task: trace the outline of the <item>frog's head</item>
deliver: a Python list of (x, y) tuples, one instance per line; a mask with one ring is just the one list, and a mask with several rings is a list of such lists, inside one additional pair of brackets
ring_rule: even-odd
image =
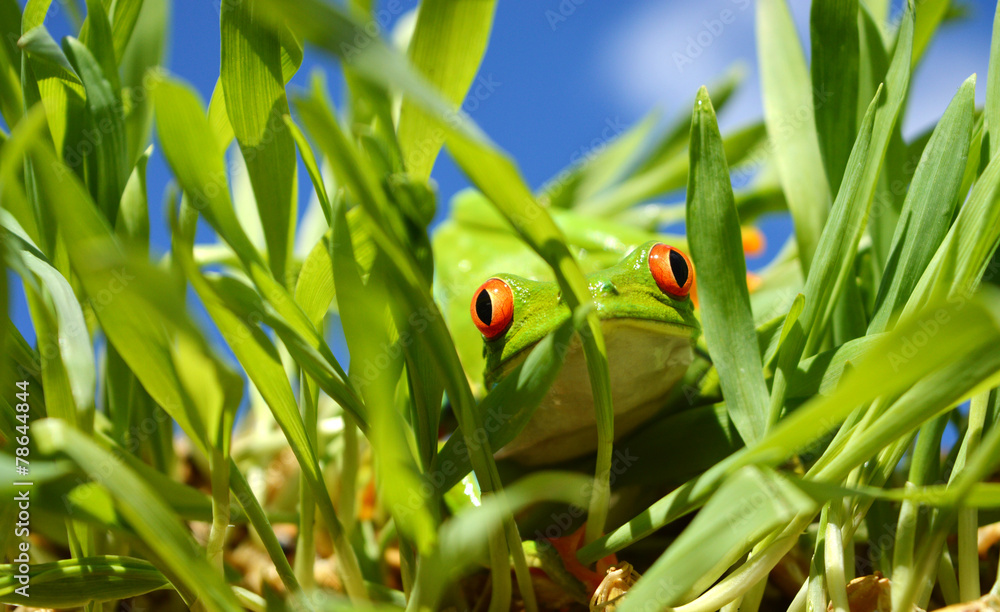
[[(689, 293), (695, 281), (695, 270), (687, 256), (676, 248), (657, 242), (649, 242), (635, 249), (616, 265), (587, 276), (588, 286), (605, 334), (618, 334), (628, 339), (626, 345), (640, 352), (656, 346), (658, 339), (696, 338), (700, 328)], [(499, 274), (486, 281), (473, 295), (470, 311), (472, 319), (484, 337), (485, 378), (489, 387), (525, 356), (527, 351), (571, 316), (570, 309), (562, 299), (557, 283), (533, 281), (509, 274)]]

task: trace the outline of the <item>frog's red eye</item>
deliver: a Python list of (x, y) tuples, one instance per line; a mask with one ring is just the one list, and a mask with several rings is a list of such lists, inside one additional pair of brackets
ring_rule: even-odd
[(475, 293), (471, 303), (470, 312), (474, 323), (486, 339), (491, 340), (502, 334), (510, 324), (513, 318), (513, 296), (510, 288), (503, 280), (496, 278), (490, 278)]
[(673, 247), (660, 243), (654, 246), (650, 251), (648, 264), (652, 275), (660, 290), (674, 297), (683, 298), (689, 294), (695, 278), (695, 270), (687, 256), (679, 250)]

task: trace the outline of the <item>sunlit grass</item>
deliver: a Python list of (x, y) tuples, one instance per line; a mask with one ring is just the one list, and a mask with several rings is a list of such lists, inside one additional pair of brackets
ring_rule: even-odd
[[(692, 112), (661, 133), (654, 114), (533, 194), (514, 161), (457, 109), (468, 93), (488, 43), (496, 2), (425, 0), (407, 42), (376, 36), (370, 2), (256, 0), (222, 4), (222, 70), (210, 101), (159, 66), (165, 36), (162, 0), (89, 1), (80, 35), (56, 42), (42, 26), (48, 3), (0, 0), (3, 29), (20, 42), (0, 53), (0, 111), (11, 132), (0, 137), (0, 258), (26, 294), (35, 345), (11, 321), (3, 326), (0, 497), (14, 499), (30, 486), (30, 540), (16, 530), (19, 508), (6, 502), (0, 510), (0, 601), (10, 604), (111, 609), (115, 604), (208, 609), (322, 609), (374, 602), (388, 609), (557, 609), (614, 602), (618, 609), (861, 611), (858, 594), (871, 587), (882, 610), (930, 609), (1000, 594), (992, 536), (1000, 489), (991, 479), (1000, 457), (1000, 259), (999, 67), (964, 82), (934, 128), (908, 142), (900, 136), (911, 76), (936, 28), (955, 16), (939, 1), (909, 5), (890, 27), (887, 3), (813, 2), (809, 66), (784, 0), (759, 0), (756, 15), (764, 108), (762, 120), (722, 135), (715, 116), (744, 78), (737, 70), (692, 94)], [(609, 357), (585, 276), (654, 238), (688, 250), (698, 270), (699, 355), (658, 417), (626, 438), (615, 441)], [(482, 279), (458, 262), (483, 256), (500, 268), (525, 266), (556, 282), (572, 315), (491, 390), (482, 386), (481, 338), (468, 320), (468, 299)], [(556, 378), (574, 334), (581, 344), (595, 401), (597, 453), (540, 470), (496, 460), (493, 453), (520, 433)], [(748, 289), (743, 234), (762, 214), (790, 212), (796, 235)], [(321, 77), (306, 91), (286, 88), (302, 61), (305, 44), (340, 58), (347, 87), (344, 107), (334, 108)], [(475, 188), (442, 203), (429, 175), (445, 149)], [(145, 168), (155, 141), (174, 176), (167, 194), (147, 193)], [(170, 242), (167, 257), (150, 255), (149, 225), (165, 195)], [(301, 224), (296, 189), (300, 160), (313, 186), (316, 227)], [(352, 359), (345, 370), (326, 339), (339, 326)], [(226, 153), (241, 157), (246, 177), (229, 176)], [(213, 242), (195, 244), (199, 220), (211, 227)], [(946, 425), (957, 425), (958, 443), (941, 449)], [(451, 205), (449, 220), (431, 230), (436, 209)], [(81, 145), (95, 128), (105, 136), (98, 147)], [(659, 231), (685, 220), (686, 238)], [(975, 87), (986, 88), (985, 108), (975, 108)], [(16, 457), (28, 455), (31, 470), (18, 474)], [(195, 299), (208, 318), (188, 312)]]

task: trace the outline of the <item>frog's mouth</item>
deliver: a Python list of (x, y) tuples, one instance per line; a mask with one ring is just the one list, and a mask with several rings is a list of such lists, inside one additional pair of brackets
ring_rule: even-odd
[[(696, 328), (686, 324), (649, 319), (624, 317), (604, 319), (601, 323), (602, 334), (605, 339), (610, 369), (615, 366), (615, 357), (637, 357), (645, 360), (647, 366), (651, 362), (655, 364), (665, 348), (662, 344), (662, 339), (677, 338), (689, 339), (692, 345), (697, 333)], [(502, 361), (495, 370), (486, 373), (486, 386), (490, 387), (523, 362), (539, 342), (535, 342)], [(567, 350), (566, 363), (577, 352), (582, 353), (582, 342), (579, 335), (574, 334)], [(612, 341), (618, 333), (623, 333), (622, 342), (616, 343), (616, 347), (624, 350), (612, 350)]]
[[(692, 361), (695, 329), (687, 325), (639, 319), (604, 319), (601, 325), (605, 336), (615, 418), (615, 438), (624, 435), (648, 419), (663, 407), (667, 398)], [(568, 348), (562, 370), (523, 431), (498, 453), (498, 457), (510, 457), (527, 464), (551, 463), (579, 456), (594, 451), (597, 440), (593, 400), (585, 357), (579, 337), (575, 335)], [(526, 358), (530, 347), (513, 357), (500, 368), (502, 377)]]

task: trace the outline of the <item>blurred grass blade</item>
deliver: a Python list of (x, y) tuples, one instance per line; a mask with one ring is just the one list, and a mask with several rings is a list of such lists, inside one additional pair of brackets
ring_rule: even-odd
[[(115, 223), (122, 194), (130, 172), (127, 157), (127, 145), (120, 93), (102, 72), (102, 67), (84, 45), (69, 36), (65, 42), (67, 56), (73, 64), (85, 87), (87, 110), (85, 124), (86, 133), (99, 134), (100, 141), (96, 144), (83, 141), (67, 143), (72, 150), (93, 152), (81, 154), (86, 171), (90, 192), (110, 225)], [(73, 159), (69, 158), (67, 162), (72, 165)]]
[[(869, 201), (874, 198), (879, 176), (882, 170), (893, 134), (899, 130), (898, 119), (909, 90), (914, 23), (913, 4), (909, 2), (902, 15), (894, 52), (883, 82), (885, 100), (878, 107), (871, 140), (873, 155), (872, 162), (867, 165), (862, 183), (863, 197)], [(898, 217), (898, 203), (894, 200), (885, 201), (879, 198), (877, 212), (871, 215), (869, 233), (872, 237), (874, 259), (882, 268), (887, 260)]]
[[(113, 46), (116, 62), (121, 62), (128, 44), (131, 39), (144, 4), (144, 0), (118, 0), (114, 5), (114, 11), (112, 21)], [(143, 39), (144, 44), (150, 42)]]
[(585, 200), (609, 184), (627, 170), (627, 164), (631, 163), (647, 142), (659, 119), (659, 112), (653, 111), (619, 137), (612, 134), (613, 142), (604, 143), (580, 155), (575, 153), (570, 160), (571, 164), (542, 186), (537, 195), (540, 200), (545, 199), (552, 208), (572, 208), (579, 200)]
[(420, 553), (427, 554), (435, 544), (437, 536), (435, 513), (431, 512), (429, 500), (421, 492), (421, 475), (407, 440), (407, 435), (395, 405), (395, 393), (403, 368), (402, 351), (394, 348), (399, 339), (389, 306), (389, 295), (384, 276), (386, 272), (384, 255), (377, 255), (366, 283), (362, 281), (356, 262), (344, 206), (336, 210), (332, 253), (335, 283), (338, 294), (353, 297), (340, 304), (339, 310), (351, 356), (351, 369), (349, 375), (362, 393), (369, 412), (371, 438), (379, 477), (380, 493), (401, 531), (414, 540)]
[[(198, 415), (178, 376), (165, 326), (151, 317), (148, 306), (136, 290), (139, 272), (126, 263), (110, 231), (82, 186), (45, 145), (35, 143), (32, 155), (42, 191), (41, 198), (44, 206), (61, 219), (60, 225), (70, 258), (90, 299), (99, 300), (102, 308), (95, 310), (104, 332), (158, 403), (163, 406), (190, 436), (200, 444), (208, 444), (204, 419), (210, 415)], [(185, 310), (178, 297), (167, 290), (173, 283), (147, 277), (141, 279), (142, 285), (157, 284), (155, 302), (165, 305), (172, 304), (175, 309), (175, 322), (186, 325), (181, 318)]]
[(157, 82), (153, 94), (156, 111), (156, 124), (163, 152), (181, 187), (192, 197), (194, 206), (198, 208), (217, 232), (233, 249), (243, 263), (263, 265), (263, 260), (240, 225), (234, 212), (228, 187), (228, 180), (222, 152), (197, 97), (189, 88), (175, 81), (166, 79)]
[(857, 130), (859, 61), (858, 0), (817, 0), (812, 3), (810, 20), (812, 89), (817, 134), (831, 193), (837, 194)]
[[(596, 194), (588, 200), (580, 203), (578, 207), (580, 211), (593, 215), (607, 215), (625, 211), (634, 205), (648, 199), (685, 186), (689, 171), (689, 157), (682, 149), (674, 155), (647, 170), (631, 176), (613, 187)], [(758, 149), (766, 139), (765, 127), (760, 123), (755, 123), (734, 131), (723, 139), (726, 158), (735, 166)]]
[(315, 454), (304, 427), (293, 392), (277, 351), (262, 330), (251, 324), (254, 318), (239, 316), (228, 303), (232, 298), (207, 282), (191, 258), (196, 218), (196, 212), (185, 204), (182, 208), (180, 220), (173, 218), (174, 251), (185, 274), (202, 300), (226, 341), (263, 397), (287, 439), (290, 447), (315, 494), (316, 500), (335, 545), (345, 586), (353, 601), (367, 598), (354, 552), (345, 539)]
[(950, 0), (924, 0), (914, 3), (916, 7), (912, 58), (911, 62), (913, 69), (918, 64), (934, 35), (946, 16), (952, 4)]
[(314, 189), (315, 193), (328, 225), (332, 225), (332, 206), (329, 198), (321, 171), (311, 148), (305, 137), (289, 116), (284, 117), (285, 125), (289, 129), (299, 151), (300, 156), (306, 168)]
[[(682, 155), (689, 138), (691, 117), (687, 112), (681, 112), (672, 125), (654, 146), (648, 156), (637, 169), (637, 173), (644, 172), (667, 161), (668, 159)], [(721, 112), (746, 80), (747, 68), (743, 61), (732, 66), (721, 77), (707, 85), (709, 93), (717, 112)]]
[(281, 41), (277, 35), (261, 24), (254, 0), (247, 0), (225, 8), (221, 13), (222, 49), (220, 75), (220, 83), (226, 94), (226, 110), (243, 155), (256, 198), (258, 211), (264, 231), (272, 274), (279, 283), (283, 282), (291, 254), (296, 216), (295, 188), (296, 160), (293, 140), (282, 119), (289, 111), (285, 95), (282, 68)]
[[(54, 346), (42, 347), (43, 352), (57, 350), (65, 370), (72, 393), (72, 400), (78, 410), (86, 412), (93, 409), (96, 382), (96, 371), (90, 337), (81, 307), (69, 282), (47, 260), (23, 231), (20, 226), (6, 210), (0, 210), (0, 224), (6, 232), (5, 240), (11, 251), (9, 258), (12, 268), (16, 257), (25, 271), (35, 275), (45, 289), (57, 332)], [(49, 401), (57, 401), (52, 396)], [(27, 285), (30, 279), (24, 279)]]
[(960, 198), (959, 190), (964, 176), (974, 118), (975, 75), (963, 83), (941, 118), (921, 156), (905, 199), (875, 303), (875, 311), (867, 333), (884, 331), (889, 325), (892, 318), (905, 303), (947, 232)]
[[(186, 588), (212, 609), (237, 611), (241, 609), (229, 587), (205, 559), (203, 549), (193, 539), (184, 525), (167, 507), (158, 493), (131, 471), (81, 433), (59, 421), (50, 419), (33, 425), (32, 430), (40, 451), (46, 455), (65, 454), (112, 494), (118, 509), (157, 556), (181, 583)], [(114, 478), (107, 478), (109, 466), (113, 469)]]
[(785, 0), (760, 0), (757, 4), (757, 37), (765, 122), (780, 180), (795, 226), (795, 234), (804, 273), (810, 269), (830, 203), (830, 193), (817, 134), (813, 103), (812, 84), (795, 28)]
[(12, 566), (0, 566), (0, 602), (13, 605), (55, 608), (70, 608), (81, 607), (89, 603), (132, 598), (162, 588), (169, 587), (169, 582), (153, 564), (138, 558), (109, 555), (31, 564), (28, 576), (32, 587), (31, 597), (25, 598), (13, 592), (21, 585), (15, 578)]
[[(23, 96), (20, 83), (21, 57), (20, 48), (15, 44), (0, 45), (0, 112), (8, 128), (17, 124), (22, 115)], [(21, 32), (20, 27), (21, 18), (19, 5), (17, 0), (0, 0), (0, 37), (6, 41), (16, 41)]]
[[(789, 414), (755, 445), (739, 451), (651, 505), (638, 516), (579, 551), (578, 556), (583, 563), (593, 562), (642, 538), (700, 506), (718, 487), (725, 477), (746, 465), (778, 465), (792, 455), (826, 435), (854, 410), (882, 395), (892, 396), (902, 392), (933, 373), (948, 369), (946, 373), (933, 379), (933, 385), (943, 387), (940, 393), (949, 393), (967, 386), (968, 379), (952, 381), (956, 369), (971, 369), (971, 365), (980, 362), (983, 352), (993, 351), (1000, 340), (1000, 291), (985, 286), (976, 297), (956, 302), (936, 299), (912, 317), (903, 320), (891, 331), (880, 336), (876, 344), (857, 363), (829, 395), (819, 395)], [(919, 333), (930, 337), (921, 349), (919, 359), (908, 358), (914, 348), (913, 340)], [(939, 332), (931, 335), (924, 330), (936, 325)], [(851, 462), (839, 471), (853, 467)], [(860, 460), (872, 456), (870, 452)]]
[[(465, 98), (476, 75), (485, 51), (492, 25), (497, 0), (467, 0), (459, 3), (449, 0), (426, 0), (420, 4), (415, 28), (409, 43), (408, 54), (413, 68), (423, 74), (445, 99), (457, 108)], [(444, 142), (444, 134), (419, 105), (412, 103), (405, 95), (400, 112), (397, 131), (405, 167), (410, 174), (419, 180), (428, 180), (439, 151)], [(492, 74), (483, 77), (486, 81), (485, 91), (481, 94), (476, 90), (474, 95), (479, 103), (493, 93)]]
[(687, 193), (687, 228), (692, 260), (704, 271), (710, 271), (697, 279), (703, 330), (734, 424), (747, 444), (751, 444), (760, 438), (767, 429), (768, 392), (761, 370), (761, 358), (751, 313), (739, 222), (729, 177), (729, 172), (714, 111), (706, 89), (702, 87), (698, 93), (693, 112), (690, 141), (690, 172)]
[(79, 42), (87, 46), (100, 68), (100, 72), (116, 96), (120, 96), (121, 85), (119, 81), (118, 64), (112, 37), (112, 31), (108, 15), (101, 0), (87, 0), (87, 18), (80, 30)]
[(116, 5), (113, 27), (115, 34), (115, 51), (119, 61), (123, 90), (123, 99), (128, 101), (130, 108), (125, 118), (128, 147), (128, 158), (130, 165), (145, 150), (149, 143), (152, 120), (152, 93), (153, 83), (163, 76), (161, 64), (165, 51), (166, 32), (170, 19), (168, 0), (141, 0), (141, 7), (132, 29), (132, 34), (124, 48), (119, 52), (119, 28), (125, 28), (124, 17), (119, 17), (119, 13), (136, 4), (137, 0), (119, 0)]
[(702, 577), (713, 570), (722, 559), (730, 558), (737, 550), (741, 552), (774, 528), (785, 525), (799, 515), (815, 512), (817, 503), (772, 470), (748, 466), (738, 471), (729, 478), (684, 531), (646, 572), (622, 600), (619, 609), (625, 612), (644, 609), (647, 604), (655, 601), (660, 606), (681, 604), (680, 598)]
[[(485, 417), (486, 424), (484, 432), (488, 438), (490, 448), (500, 449), (515, 438), (529, 421), (561, 369), (573, 330), (572, 326), (568, 321), (542, 340), (533, 348), (524, 361), (515, 368), (496, 385), (479, 404), (478, 409)], [(466, 446), (469, 440), (476, 441), (478, 436), (466, 436), (463, 432), (455, 431), (437, 454), (435, 469), (444, 474), (445, 479), (438, 489), (447, 491), (457, 484), (472, 469)], [(505, 408), (515, 407), (513, 414), (506, 413)]]
[(986, 153), (987, 159), (991, 160), (1000, 150), (1000, 4), (998, 4), (994, 16), (990, 52), (988, 68), (984, 112), (986, 128), (988, 135), (984, 140), (987, 144)]

